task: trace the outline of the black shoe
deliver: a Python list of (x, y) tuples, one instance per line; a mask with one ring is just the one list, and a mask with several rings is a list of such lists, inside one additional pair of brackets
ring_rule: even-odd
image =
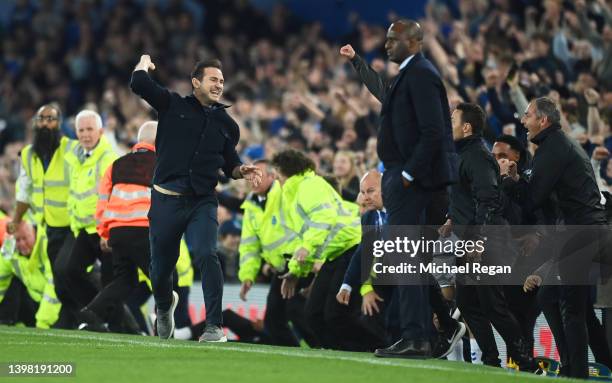
[(531, 356), (533, 355), (532, 351), (525, 341), (522, 338), (518, 340), (511, 343), (511, 347), (512, 346), (511, 350), (514, 355), (513, 359), (518, 366), (520, 371), (527, 372), (535, 372), (539, 367), (536, 360)]
[(78, 313), (79, 320), (81, 323), (78, 327), (79, 330), (83, 330), (97, 332), (110, 332), (107, 326), (98, 315), (89, 309), (84, 308)]
[(458, 342), (463, 337), (466, 332), (466, 328), (465, 324), (457, 321), (457, 325), (455, 329), (448, 332), (440, 333), (434, 347), (433, 353), (433, 357), (437, 359), (441, 359), (446, 357), (454, 348)]
[(429, 341), (419, 340), (418, 341), (401, 339), (387, 348), (375, 350), (374, 355), (378, 357), (401, 358), (425, 359), (431, 357), (431, 347)]

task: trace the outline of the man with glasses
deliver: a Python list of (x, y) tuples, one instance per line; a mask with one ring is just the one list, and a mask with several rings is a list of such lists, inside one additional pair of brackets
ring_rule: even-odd
[[(14, 234), (22, 223), (25, 214), (30, 209), (34, 222), (38, 227), (45, 228), (48, 238), (47, 253), (55, 276), (54, 264), (60, 254), (68, 254), (74, 240), (71, 233), (66, 201), (69, 193), (69, 176), (65, 162), (63, 157), (74, 147), (75, 141), (62, 136), (60, 131), (61, 113), (59, 107), (53, 104), (46, 104), (39, 108), (34, 118), (34, 136), (33, 143), (25, 147), (21, 153), (21, 167), (16, 187), (16, 207), (11, 221), (7, 226), (8, 234)], [(61, 300), (61, 287), (57, 286), (59, 295)]]

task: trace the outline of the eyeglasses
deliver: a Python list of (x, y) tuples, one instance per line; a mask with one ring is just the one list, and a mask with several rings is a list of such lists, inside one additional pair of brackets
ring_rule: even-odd
[(42, 122), (45, 121), (49, 122), (56, 121), (59, 119), (57, 117), (49, 116), (36, 116), (34, 120)]

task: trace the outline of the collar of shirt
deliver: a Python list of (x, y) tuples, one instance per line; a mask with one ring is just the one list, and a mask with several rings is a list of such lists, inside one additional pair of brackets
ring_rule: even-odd
[(415, 55), (412, 55), (408, 57), (400, 64), (399, 69), (400, 71), (406, 67), (410, 61), (414, 56)]
[(203, 105), (202, 105), (196, 97), (193, 94), (187, 97), (191, 100), (192, 104), (193, 103), (200, 106), (203, 110), (210, 110), (223, 109), (231, 107), (231, 105), (229, 105), (221, 103), (215, 103), (209, 106)]
[(139, 149), (143, 149), (155, 152), (155, 146), (147, 143), (141, 142), (139, 142), (134, 145), (132, 149), (132, 152), (135, 152), (139, 150)]
[(266, 198), (268, 197), (264, 196), (257, 195), (257, 198), (260, 203), (266, 200)]

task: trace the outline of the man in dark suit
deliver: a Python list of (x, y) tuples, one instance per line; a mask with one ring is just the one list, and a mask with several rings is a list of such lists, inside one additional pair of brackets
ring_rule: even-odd
[[(348, 45), (341, 47), (340, 54), (350, 59), (362, 81), (382, 104), (381, 123), (378, 133), (377, 151), (386, 168), (382, 182), (383, 200), (388, 216), (388, 225), (420, 225), (426, 223), (426, 207), (431, 205), (433, 196), (437, 196), (442, 188), (456, 181), (456, 162), (452, 138), (450, 114), (446, 92), (437, 70), (422, 54), (423, 31), (417, 21), (401, 20), (392, 24), (387, 33), (386, 49), (390, 60), (400, 65), (400, 73), (389, 82), (376, 72)], [(428, 357), (432, 353), (428, 339), (432, 319), (428, 307), (428, 275), (420, 275), (421, 281), (411, 281), (410, 285), (398, 286), (397, 291), (399, 297), (402, 338), (388, 349), (377, 350), (376, 356)], [(420, 232), (414, 232), (405, 236), (420, 237)]]

